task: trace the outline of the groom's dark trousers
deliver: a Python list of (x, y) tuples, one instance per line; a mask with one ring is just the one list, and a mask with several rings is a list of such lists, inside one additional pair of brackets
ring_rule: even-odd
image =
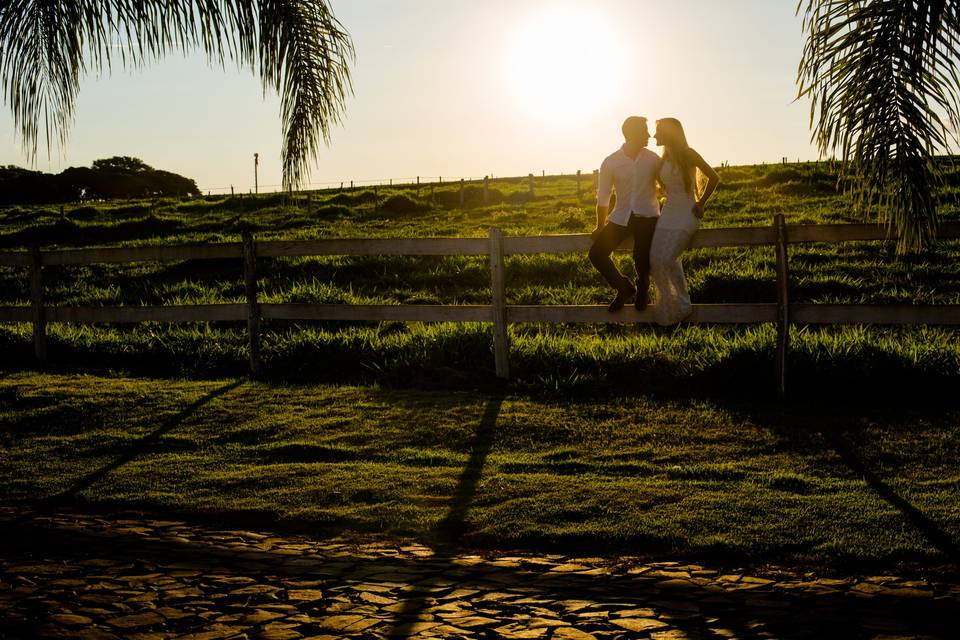
[(626, 278), (617, 268), (610, 256), (625, 238), (632, 235), (634, 239), (633, 257), (637, 278), (637, 288), (641, 294), (649, 289), (650, 259), (650, 247), (658, 218), (631, 215), (626, 227), (608, 221), (595, 239), (588, 253), (591, 262), (614, 289), (623, 290)]

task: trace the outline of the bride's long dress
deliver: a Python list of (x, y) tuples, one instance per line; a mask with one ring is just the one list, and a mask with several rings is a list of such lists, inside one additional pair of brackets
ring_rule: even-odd
[(660, 179), (666, 193), (666, 199), (656, 226), (650, 250), (651, 275), (656, 288), (656, 303), (653, 308), (654, 319), (658, 324), (665, 325), (675, 324), (690, 314), (692, 307), (681, 262), (681, 254), (688, 246), (699, 225), (699, 221), (693, 213), (695, 199), (685, 188), (681, 172), (673, 161), (665, 160), (660, 171)]

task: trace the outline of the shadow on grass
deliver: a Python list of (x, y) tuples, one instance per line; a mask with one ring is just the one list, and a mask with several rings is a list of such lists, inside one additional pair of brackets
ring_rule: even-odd
[(90, 473), (78, 480), (70, 487), (59, 494), (47, 498), (44, 502), (55, 503), (68, 500), (96, 483), (110, 473), (140, 456), (151, 452), (158, 443), (160, 438), (176, 428), (198, 411), (201, 407), (235, 389), (242, 384), (243, 380), (236, 380), (214, 390), (203, 396), (166, 421), (158, 428), (129, 447), (127, 451), (112, 462)]
[(466, 516), (477, 489), (487, 457), (492, 449), (497, 421), (504, 398), (502, 393), (488, 399), (484, 412), (477, 427), (471, 447), (469, 459), (461, 474), (455, 492), (451, 499), (448, 513), (436, 527), (434, 532), (439, 538), (439, 542), (456, 542), (466, 531)]
[(945, 531), (934, 521), (895, 491), (870, 469), (866, 463), (857, 453), (855, 445), (842, 434), (830, 433), (827, 437), (832, 446), (844, 463), (855, 473), (864, 480), (871, 490), (893, 507), (900, 511), (909, 523), (926, 539), (929, 544), (943, 554), (948, 561), (953, 562), (960, 560), (960, 547), (957, 540)]
[[(486, 407), (475, 432), (468, 461), (462, 472), (451, 500), (448, 512), (441, 522), (434, 528), (433, 536), (438, 554), (436, 561), (442, 563), (443, 569), (456, 570), (459, 566), (452, 562), (458, 542), (467, 529), (466, 518), (471, 503), (476, 494), (486, 460), (492, 448), (493, 444), (497, 421), (504, 398), (502, 393), (488, 399)], [(415, 626), (423, 611), (429, 607), (430, 590), (412, 593), (405, 601), (402, 609), (399, 614), (400, 622), (387, 634), (392, 637), (409, 637), (417, 633)]]
[[(898, 418), (898, 409), (892, 406), (884, 406), (881, 401), (877, 406), (837, 407), (826, 420), (821, 407), (815, 410), (793, 403), (777, 407), (771, 406), (759, 410), (741, 405), (732, 410), (742, 417), (770, 430), (794, 452), (819, 451), (824, 445), (832, 449), (845, 467), (859, 478), (879, 497), (902, 514), (907, 522), (941, 555), (937, 560), (956, 564), (960, 559), (960, 538), (949, 533), (917, 507), (899, 494), (874, 471), (863, 453), (866, 445), (859, 427), (849, 426), (865, 416), (883, 412), (890, 421)], [(942, 407), (931, 407), (934, 412), (938, 409), (951, 416), (955, 409), (950, 403)], [(917, 559), (906, 557), (908, 561)]]

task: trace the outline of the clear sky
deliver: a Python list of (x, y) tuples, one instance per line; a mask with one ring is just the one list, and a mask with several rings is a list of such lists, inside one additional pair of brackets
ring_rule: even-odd
[[(796, 101), (795, 77), (804, 39), (794, 0), (374, 0), (332, 0), (334, 11), (353, 37), (357, 55), (353, 70), (355, 96), (349, 100), (343, 125), (333, 128), (331, 146), (322, 150), (309, 179), (313, 184), (427, 177), (472, 177), (590, 171), (623, 141), (618, 130), (625, 115), (674, 116), (683, 121), (690, 144), (714, 165), (816, 158), (808, 130), (808, 101)], [(202, 57), (170, 58), (144, 70), (130, 72), (117, 68), (107, 77), (90, 76), (82, 83), (74, 128), (65, 149), (39, 153), (36, 169), (54, 172), (114, 155), (137, 156), (152, 166), (192, 177), (204, 191), (250, 190), (253, 184), (253, 152), (260, 152), (259, 185), (268, 189), (280, 184), (281, 123), (277, 96), (264, 96), (258, 79), (248, 70), (209, 68)], [(0, 164), (28, 166), (6, 105), (0, 116)]]

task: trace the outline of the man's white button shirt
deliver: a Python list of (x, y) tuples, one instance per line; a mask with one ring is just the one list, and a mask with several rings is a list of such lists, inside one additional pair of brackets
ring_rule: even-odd
[(641, 149), (636, 158), (632, 159), (625, 153), (622, 147), (606, 158), (601, 165), (598, 180), (597, 204), (608, 207), (613, 190), (617, 195), (616, 207), (608, 215), (608, 221), (623, 226), (628, 225), (631, 214), (643, 217), (657, 217), (661, 214), (656, 196), (655, 177), (661, 158), (648, 148)]

